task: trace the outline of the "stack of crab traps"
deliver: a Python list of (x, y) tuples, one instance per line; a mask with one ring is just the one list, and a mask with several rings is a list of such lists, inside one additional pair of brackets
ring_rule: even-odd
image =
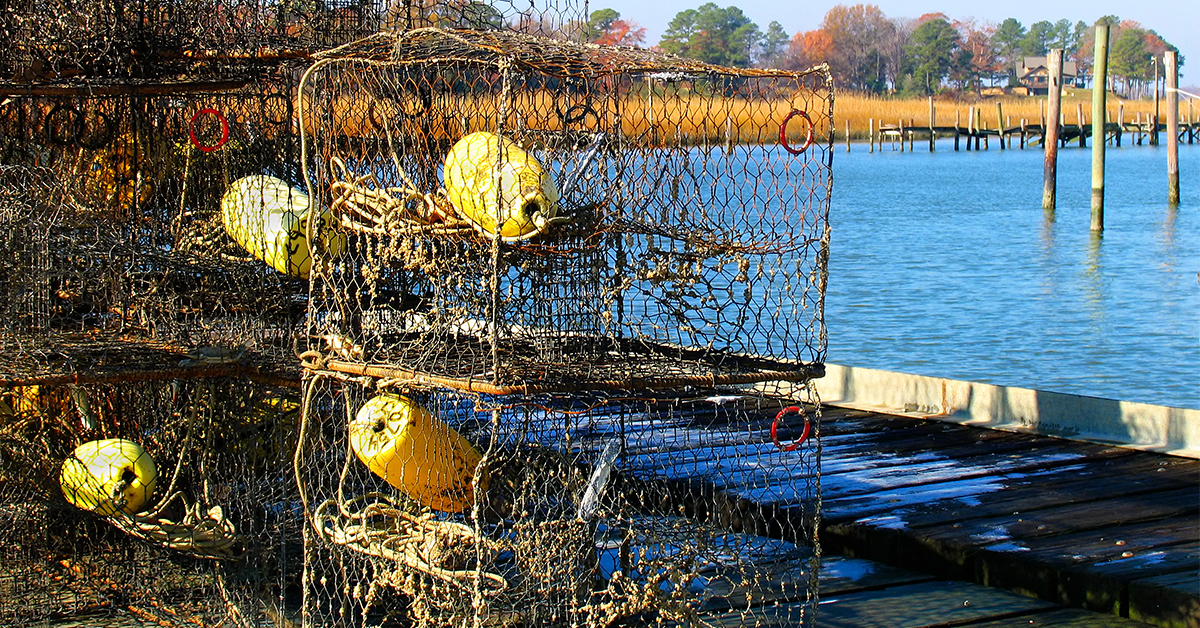
[(704, 626), (710, 613), (730, 613), (739, 626), (756, 623), (756, 595), (781, 595), (799, 603), (794, 625), (811, 625), (816, 604), (819, 506), (819, 411), (809, 381), (823, 374), (833, 95), (827, 69), (793, 72), (718, 67), (657, 52), (583, 44), (496, 30), (416, 28), (380, 33), (318, 54), (301, 79), (297, 107), (306, 193), (324, 213), (306, 223), (308, 240), (339, 243), (313, 248), (302, 366), (304, 389), (295, 461), (306, 527), (303, 617), (312, 625), (608, 626), (625, 622)]

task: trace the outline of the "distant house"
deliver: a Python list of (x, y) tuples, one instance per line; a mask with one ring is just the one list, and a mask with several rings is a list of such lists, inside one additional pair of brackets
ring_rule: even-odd
[[(1049, 80), (1048, 59), (1044, 56), (1039, 57), (1024, 57), (1017, 61), (1015, 67), (1017, 79), (1021, 85), (1029, 89), (1031, 94), (1043, 95), (1048, 92)], [(1078, 85), (1081, 78), (1078, 74), (1077, 62), (1073, 61), (1063, 61), (1063, 85)]]

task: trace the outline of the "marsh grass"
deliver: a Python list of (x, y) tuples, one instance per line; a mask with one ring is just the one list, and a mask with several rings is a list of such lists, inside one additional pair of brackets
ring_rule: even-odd
[[(929, 125), (929, 99), (890, 99), (851, 93), (836, 93), (832, 121), (824, 114), (825, 100), (810, 94), (807, 100), (724, 98), (684, 94), (665, 96), (626, 95), (597, 104), (589, 102), (587, 113), (570, 125), (563, 123), (564, 113), (581, 104), (577, 96), (563, 95), (546, 90), (532, 90), (517, 95), (503, 114), (497, 107), (497, 99), (466, 95), (447, 95), (428, 108), (433, 114), (420, 123), (422, 132), (439, 141), (452, 141), (473, 130), (495, 129), (502, 114), (508, 117), (505, 127), (542, 132), (574, 131), (588, 132), (619, 127), (624, 135), (649, 145), (745, 144), (778, 142), (781, 123), (794, 108), (808, 112), (817, 142), (829, 137), (831, 130), (835, 141), (844, 141), (848, 122), (851, 140), (865, 139), (872, 119), (877, 130), (881, 124), (921, 128)], [(952, 126), (956, 123), (965, 128), (973, 111), (979, 128), (994, 129), (1002, 122), (1006, 128), (1019, 127), (1023, 119), (1030, 125), (1041, 124), (1046, 97), (1005, 96), (964, 100), (935, 99), (936, 126)], [(376, 100), (361, 93), (338, 96), (329, 105), (333, 117), (310, 122), (316, 125), (334, 124), (344, 136), (365, 136), (382, 132), (383, 120), (413, 119), (419, 103)], [(1091, 123), (1091, 90), (1071, 89), (1064, 92), (1061, 111), (1066, 124)], [(1124, 121), (1131, 122), (1139, 115), (1145, 120), (1154, 110), (1153, 100), (1123, 100), (1110, 93), (1107, 101), (1108, 121), (1116, 121), (1123, 107)], [(789, 143), (803, 142), (808, 124), (796, 118), (786, 127)], [(1188, 120), (1188, 106), (1181, 102), (1181, 118)], [(1193, 116), (1200, 119), (1200, 107), (1193, 106)]]

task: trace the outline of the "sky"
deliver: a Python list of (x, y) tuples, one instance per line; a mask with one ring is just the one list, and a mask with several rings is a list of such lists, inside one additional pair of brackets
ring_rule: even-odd
[[(1139, 22), (1145, 28), (1152, 29), (1180, 50), (1187, 64), (1182, 68), (1181, 86), (1200, 86), (1200, 10), (1185, 8), (1196, 0), (1172, 0), (1153, 2), (1130, 2), (1126, 0), (1014, 0), (987, 3), (940, 0), (823, 0), (819, 2), (788, 0), (711, 0), (721, 7), (737, 6), (764, 31), (771, 21), (778, 21), (789, 35), (818, 28), (827, 10), (838, 4), (875, 4), (890, 18), (916, 18), (923, 14), (942, 12), (952, 20), (974, 18), (979, 22), (1000, 22), (1011, 16), (1027, 27), (1041, 20), (1054, 22), (1060, 19), (1090, 23), (1107, 14)], [(619, 12), (622, 18), (636, 22), (647, 29), (646, 45), (657, 44), (670, 21), (681, 11), (697, 8), (709, 0), (589, 0), (589, 11), (610, 7)]]

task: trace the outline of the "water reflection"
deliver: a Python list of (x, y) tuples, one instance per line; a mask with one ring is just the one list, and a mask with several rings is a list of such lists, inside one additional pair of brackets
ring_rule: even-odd
[(1089, 238), (1084, 276), (1085, 281), (1084, 286), (1088, 303), (1090, 307), (1091, 318), (1099, 322), (1105, 319), (1105, 306), (1103, 257), (1103, 232), (1092, 231)]
[[(1042, 210), (1042, 153), (1030, 150), (958, 152), (940, 147), (936, 153), (870, 153), (858, 148), (838, 156), (831, 217), (833, 232), (827, 312), (830, 362), (998, 384), (1200, 409), (1200, 346), (1197, 342), (1200, 307), (1197, 272), (1200, 268), (1200, 200), (1186, 196), (1178, 209), (1167, 210), (1162, 182), (1143, 176), (1147, 170), (1158, 170), (1164, 153), (1151, 147), (1129, 147), (1108, 151), (1104, 237), (1090, 235), (1090, 151), (1060, 151), (1057, 211)], [(1200, 146), (1180, 149), (1181, 170), (1200, 177)]]

